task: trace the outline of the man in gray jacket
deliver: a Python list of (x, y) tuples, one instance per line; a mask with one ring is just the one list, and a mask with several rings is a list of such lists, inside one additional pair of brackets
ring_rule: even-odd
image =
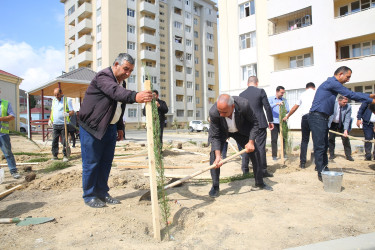
[[(349, 138), (347, 137), (350, 130), (351, 117), (352, 109), (350, 104), (348, 104), (348, 98), (343, 96), (339, 96), (335, 104), (334, 109), (334, 114), (330, 116), (328, 125), (331, 130), (339, 132), (344, 134), (344, 136), (341, 136), (344, 148), (346, 159), (350, 161), (354, 161), (351, 155), (351, 147)], [(329, 151), (330, 155), (329, 159), (332, 160), (335, 158), (335, 152), (334, 154), (335, 146), (335, 139), (337, 134), (333, 133), (329, 133)]]

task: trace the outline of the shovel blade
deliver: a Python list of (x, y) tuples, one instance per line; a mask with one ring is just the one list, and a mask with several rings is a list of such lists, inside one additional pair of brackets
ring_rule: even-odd
[(39, 218), (26, 218), (20, 221), (20, 222), (15, 225), (20, 226), (24, 226), (31, 225), (42, 224), (51, 221), (55, 220), (55, 218), (51, 217), (41, 217)]

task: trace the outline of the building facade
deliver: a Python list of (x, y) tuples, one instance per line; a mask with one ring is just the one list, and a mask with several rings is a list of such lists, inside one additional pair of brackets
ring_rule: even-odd
[[(215, 2), (208, 0), (144, 0), (140, 1), (130, 0), (60, 0), (65, 6), (65, 33), (66, 55), (66, 70), (70, 71), (82, 67), (88, 67), (96, 71), (112, 65), (114, 60), (119, 53), (126, 52), (133, 56), (136, 60), (136, 65), (131, 77), (127, 81), (127, 88), (138, 92), (144, 89), (144, 80), (149, 79), (153, 83), (153, 88), (159, 90), (159, 98), (165, 100), (169, 108), (167, 116), (168, 125), (175, 121), (186, 124), (190, 120), (206, 120), (208, 116), (208, 111), (215, 101), (218, 94), (219, 84), (218, 72), (217, 19), (217, 8)], [(142, 116), (142, 106), (138, 104), (127, 105), (124, 117), (128, 127), (138, 127), (146, 120)]]
[[(263, 1), (259, 0), (245, 1), (219, 0), (220, 34), (221, 92), (237, 94), (245, 89), (248, 76), (258, 75), (260, 87), (264, 88), (269, 96), (275, 94), (276, 87), (282, 84), (286, 89), (286, 97), (291, 108), (305, 88), (306, 83), (314, 82), (317, 87), (332, 75), (337, 68), (344, 65), (350, 67), (353, 71), (352, 79), (345, 86), (354, 91), (368, 93), (375, 93), (375, 71), (371, 69), (375, 62), (375, 24), (375, 0), (289, 0), (285, 1), (273, 0)], [(290, 119), (290, 128), (300, 128), (300, 116), (297, 111)], [(352, 118), (356, 117), (359, 105), (352, 101), (353, 111)]]

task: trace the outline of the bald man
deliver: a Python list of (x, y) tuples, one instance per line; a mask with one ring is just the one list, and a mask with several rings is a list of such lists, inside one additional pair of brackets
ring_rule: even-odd
[(231, 136), (241, 147), (245, 148), (252, 163), (255, 177), (255, 186), (252, 190), (257, 190), (262, 189), (272, 191), (272, 187), (266, 185), (263, 181), (263, 171), (260, 162), (259, 152), (255, 142), (255, 139), (258, 133), (259, 127), (258, 121), (254, 113), (249, 104), (247, 99), (240, 97), (223, 94), (218, 97), (217, 102), (211, 107), (209, 114), (211, 123), (209, 133), (209, 142), (211, 143), (210, 164), (216, 164), (216, 168), (211, 169), (211, 174), (213, 185), (209, 193), (210, 197), (214, 198), (219, 196), (219, 182), (221, 162), (221, 154), (225, 141)]

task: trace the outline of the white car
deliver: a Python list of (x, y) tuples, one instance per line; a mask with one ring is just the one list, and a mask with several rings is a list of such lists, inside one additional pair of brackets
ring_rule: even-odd
[[(28, 131), (28, 125), (22, 122), (20, 122), (20, 132), (25, 133), (29, 132)], [(33, 126), (31, 126), (32, 131), (35, 131), (36, 130), (36, 126), (31, 125)]]
[(205, 121), (199, 120), (194, 120), (189, 122), (189, 129), (188, 127), (189, 132), (197, 131), (198, 132), (202, 131), (207, 132), (209, 129), (209, 123)]

